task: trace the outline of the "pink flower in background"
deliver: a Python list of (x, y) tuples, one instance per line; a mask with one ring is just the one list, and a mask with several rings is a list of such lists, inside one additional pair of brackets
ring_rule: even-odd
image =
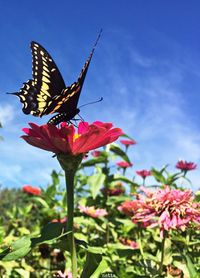
[(136, 144), (136, 141), (132, 140), (120, 140), (120, 143), (126, 146), (128, 146)]
[(141, 170), (139, 171), (139, 170), (135, 172), (144, 179), (149, 176), (151, 175), (151, 171), (147, 170)]
[(134, 249), (138, 249), (139, 247), (138, 243), (134, 241), (129, 239), (121, 238), (120, 240), (123, 245), (124, 243), (124, 245), (132, 247)]
[[(121, 204), (118, 208), (118, 210), (129, 216), (133, 216), (138, 210), (143, 209), (144, 211), (145, 204), (143, 200), (133, 200), (129, 201), (126, 201)], [(146, 206), (147, 209), (150, 209), (148, 208), (150, 207)]]
[(94, 218), (98, 218), (104, 216), (106, 216), (108, 214), (106, 210), (104, 209), (97, 208), (97, 209), (93, 206), (90, 207), (86, 206), (79, 206), (80, 211)]
[(140, 206), (134, 212), (132, 216), (132, 220), (134, 223), (141, 222), (146, 223), (151, 220), (154, 220), (154, 224), (156, 219), (161, 231), (161, 236), (164, 231), (168, 231), (171, 229), (180, 229), (184, 230), (192, 222), (193, 222), (199, 225), (200, 223), (200, 208), (199, 204), (194, 202), (191, 190), (187, 190), (183, 191), (176, 189), (170, 189), (168, 185), (164, 189), (160, 189), (154, 192), (145, 198), (144, 196), (140, 196)]
[(65, 153), (71, 155), (76, 155), (84, 153), (106, 145), (111, 143), (118, 139), (119, 136), (123, 134), (122, 130), (118, 128), (113, 128), (113, 125), (110, 123), (104, 123), (97, 121), (90, 125), (86, 122), (80, 122), (78, 128), (78, 132), (76, 135), (74, 126), (63, 123), (58, 127), (51, 124), (47, 124), (40, 126), (33, 123), (29, 124), (31, 128), (24, 128), (23, 130), (27, 135), (20, 136), (28, 143), (36, 147), (49, 151), (53, 152), (56, 154)]
[(132, 167), (133, 165), (134, 164), (130, 163), (124, 161), (120, 161), (122, 162), (117, 162), (116, 165), (121, 168), (125, 169), (129, 167)]
[(34, 187), (30, 185), (25, 185), (22, 187), (22, 191), (30, 195), (40, 196), (41, 194), (41, 189), (37, 187)]
[(176, 167), (178, 169), (179, 169), (183, 171), (187, 171), (194, 170), (198, 167), (197, 166), (195, 163), (191, 162), (187, 162), (183, 160), (181, 160), (177, 162)]
[(160, 189), (156, 191), (151, 192), (147, 191), (147, 196), (139, 194), (137, 196), (139, 200), (127, 201), (123, 203), (117, 208), (122, 212), (132, 217), (133, 223), (143, 223), (147, 227), (155, 227), (156, 221), (160, 228), (161, 234), (162, 237), (164, 231), (168, 231), (171, 229), (186, 229), (192, 222), (200, 225), (200, 207), (199, 203), (195, 203), (193, 195), (191, 190), (187, 190), (183, 191), (176, 189), (170, 189), (168, 185), (164, 189)]
[(93, 157), (99, 157), (101, 155), (102, 151), (94, 150), (95, 151), (91, 151), (93, 152), (91, 153)]

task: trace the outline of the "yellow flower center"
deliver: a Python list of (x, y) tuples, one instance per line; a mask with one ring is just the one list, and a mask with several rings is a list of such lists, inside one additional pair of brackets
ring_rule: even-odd
[(74, 134), (73, 138), (73, 142), (74, 141), (81, 136), (78, 134)]

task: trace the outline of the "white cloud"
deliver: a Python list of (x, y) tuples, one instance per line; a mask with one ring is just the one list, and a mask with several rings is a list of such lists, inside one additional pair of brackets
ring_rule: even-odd
[(4, 123), (8, 124), (9, 123), (13, 120), (15, 116), (14, 107), (9, 104), (4, 103), (6, 104), (1, 104), (0, 107), (0, 121), (4, 126)]

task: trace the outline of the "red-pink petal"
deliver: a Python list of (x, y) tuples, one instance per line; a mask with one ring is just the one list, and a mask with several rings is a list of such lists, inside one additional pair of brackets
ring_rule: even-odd
[(82, 134), (86, 132), (87, 132), (89, 125), (89, 123), (87, 122), (80, 122), (78, 126), (78, 134)]

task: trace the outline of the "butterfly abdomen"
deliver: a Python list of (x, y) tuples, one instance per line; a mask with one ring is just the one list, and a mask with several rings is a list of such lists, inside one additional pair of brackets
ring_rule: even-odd
[(76, 109), (70, 113), (71, 112), (65, 113), (60, 113), (52, 117), (48, 122), (48, 124), (51, 123), (49, 124), (57, 125), (62, 122), (68, 122), (72, 120), (73, 120), (73, 118), (81, 111), (78, 108)]

